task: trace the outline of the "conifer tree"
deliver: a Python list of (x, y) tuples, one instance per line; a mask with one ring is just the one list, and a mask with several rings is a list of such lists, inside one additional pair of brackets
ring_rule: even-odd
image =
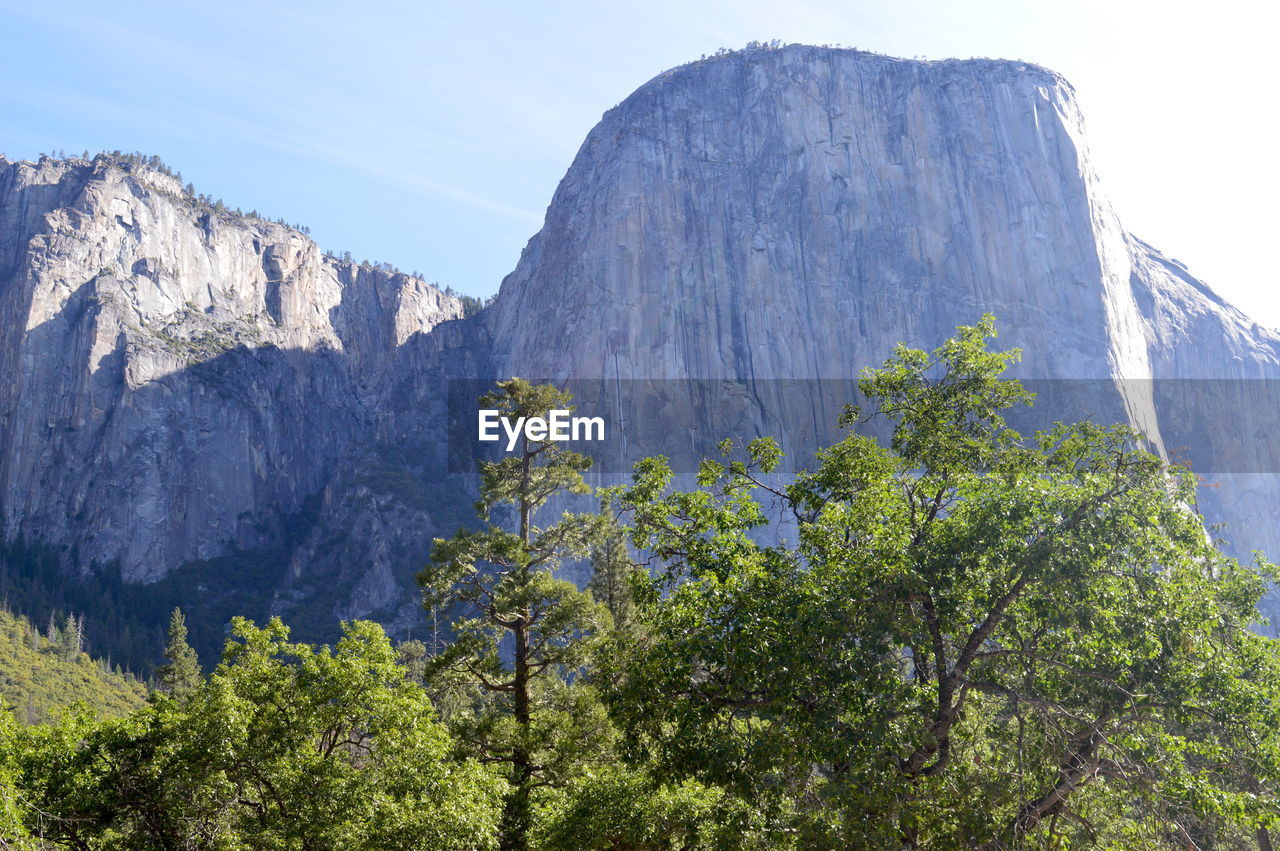
[(197, 654), (188, 642), (188, 634), (183, 614), (180, 608), (175, 608), (171, 614), (164, 657), (166, 662), (157, 668), (157, 674), (160, 690), (180, 698), (190, 695), (202, 682), (202, 674)]
[[(527, 848), (534, 790), (561, 784), (584, 757), (605, 744), (608, 730), (600, 704), (578, 675), (585, 663), (590, 639), (609, 619), (603, 606), (554, 572), (564, 558), (587, 556), (607, 528), (600, 515), (566, 513), (548, 525), (539, 525), (539, 512), (554, 495), (588, 493), (582, 474), (592, 461), (549, 440), (531, 439), (526, 430), (516, 451), (499, 461), (481, 463), (481, 497), (476, 506), (487, 528), (459, 531), (451, 540), (436, 539), (430, 563), (419, 575), (426, 607), (452, 609), (457, 640), (433, 661), (432, 672), (454, 671), (472, 682), (481, 696), (474, 714), (454, 721), (462, 739), (470, 743), (485, 761), (507, 764), (512, 789), (504, 817), (502, 847), (512, 849)], [(496, 409), (514, 423), (519, 417), (546, 417), (552, 409), (572, 410), (569, 394), (549, 385), (534, 386), (522, 379), (510, 379), (481, 399), (481, 408)], [(505, 505), (514, 508), (513, 532), (492, 521), (491, 514)]]
[(592, 576), (587, 586), (595, 599), (608, 607), (616, 628), (624, 628), (630, 620), (634, 606), (631, 583), (631, 577), (637, 566), (632, 560), (626, 544), (625, 533), (621, 527), (613, 527), (605, 533), (602, 541), (592, 548), (591, 556)]
[(67, 661), (72, 661), (76, 659), (82, 650), (83, 643), (82, 630), (82, 621), (78, 619), (72, 614), (68, 614), (65, 619), (63, 627), (58, 636), (58, 642), (59, 652), (62, 658)]

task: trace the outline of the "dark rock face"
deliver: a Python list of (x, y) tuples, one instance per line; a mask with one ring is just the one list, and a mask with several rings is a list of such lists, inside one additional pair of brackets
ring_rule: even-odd
[[(448, 533), (469, 514), (468, 480), (449, 475), (443, 436), (448, 379), (520, 375), (546, 379), (846, 379), (883, 359), (897, 342), (930, 347), (987, 311), (999, 316), (1002, 344), (1025, 349), (1018, 376), (1040, 379), (1089, 379), (1082, 403), (1097, 416), (1130, 421), (1162, 451), (1174, 451), (1217, 428), (1203, 399), (1221, 394), (1217, 412), (1251, 435), (1270, 433), (1267, 409), (1246, 405), (1210, 381), (1190, 405), (1182, 379), (1263, 380), (1280, 376), (1280, 336), (1258, 326), (1120, 225), (1091, 171), (1071, 87), (1048, 70), (1020, 63), (983, 61), (912, 62), (845, 50), (792, 47), (719, 56), (661, 74), (612, 111), (592, 130), (495, 305), (465, 321), (460, 302), (415, 278), (336, 260), (289, 227), (208, 210), (161, 171), (94, 160), (0, 161), (0, 491), (4, 535), (64, 548), (69, 565), (117, 563), (128, 581), (151, 582), (194, 562), (253, 552), (281, 567), (269, 607), (291, 618), (378, 617), (404, 629), (417, 617), (410, 579), (435, 535)], [(1227, 465), (1203, 501), (1207, 520), (1225, 520), (1234, 546), (1280, 552), (1280, 486), (1267, 465)], [(768, 417), (773, 401), (757, 390), (755, 422), (761, 432), (782, 432), (794, 453), (812, 449), (813, 434)], [(834, 421), (836, 407), (812, 409), (813, 421)]]

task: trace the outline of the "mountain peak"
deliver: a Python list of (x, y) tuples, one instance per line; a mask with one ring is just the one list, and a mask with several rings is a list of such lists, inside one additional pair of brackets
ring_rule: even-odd
[[(661, 73), (611, 110), (589, 134), (553, 197), (545, 219), (491, 307), (467, 322), (460, 301), (413, 277), (327, 255), (303, 234), (195, 196), (151, 156), (121, 155), (0, 163), (0, 500), (5, 536), (46, 543), (80, 568), (114, 563), (129, 581), (178, 583), (195, 598), (255, 593), (249, 614), (308, 610), (312, 619), (376, 616), (407, 625), (419, 616), (410, 580), (435, 534), (451, 532), (468, 485), (448, 476), (449, 378), (664, 380), (663, 397), (640, 409), (648, 422), (694, 447), (720, 440), (686, 412), (698, 409), (698, 378), (743, 385), (742, 430), (779, 436), (793, 457), (804, 458), (841, 411), (817, 401), (801, 410), (781, 395), (795, 379), (851, 383), (864, 367), (882, 362), (898, 342), (930, 349), (986, 312), (999, 317), (1002, 345), (1024, 349), (1019, 378), (1083, 380), (1094, 416), (1135, 425), (1159, 448), (1193, 442), (1178, 397), (1161, 394), (1160, 379), (1248, 379), (1280, 376), (1277, 342), (1124, 229), (1095, 179), (1071, 88), (1053, 71), (1015, 60), (905, 60), (852, 49), (791, 45), (728, 52)], [(1273, 547), (1280, 486), (1206, 494), (1201, 510), (1259, 536), (1240, 545)], [(1078, 409), (1048, 405), (1050, 414), (1077, 420)]]

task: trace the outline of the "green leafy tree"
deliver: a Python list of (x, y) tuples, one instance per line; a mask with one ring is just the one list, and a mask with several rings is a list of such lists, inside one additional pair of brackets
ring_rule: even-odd
[(547, 849), (628, 849), (632, 851), (715, 848), (722, 849), (747, 848), (772, 849), (777, 843), (759, 828), (754, 810), (747, 802), (733, 797), (725, 789), (688, 779), (671, 785), (655, 782), (646, 772), (614, 765), (577, 777), (562, 793), (548, 799), (540, 808), (533, 837), (535, 847)]
[(24, 851), (38, 847), (27, 829), (25, 817), (27, 811), (23, 791), (19, 784), (21, 768), (20, 752), (24, 745), (24, 736), (18, 722), (9, 707), (0, 705), (0, 847)]
[(188, 644), (188, 633), (184, 616), (180, 608), (174, 608), (171, 614), (167, 634), (167, 640), (164, 654), (165, 662), (157, 667), (156, 674), (160, 691), (167, 693), (179, 698), (184, 698), (194, 692), (204, 680), (196, 651)]
[[(599, 515), (566, 513), (542, 526), (540, 512), (555, 495), (588, 493), (582, 474), (592, 461), (549, 440), (533, 439), (523, 432), (516, 451), (501, 460), (481, 463), (479, 512), (486, 526), (436, 540), (429, 565), (418, 575), (427, 608), (453, 611), (456, 641), (433, 660), (432, 672), (461, 674), (478, 695), (470, 710), (452, 718), (457, 733), (482, 759), (507, 765), (512, 788), (503, 831), (504, 848), (527, 848), (534, 791), (565, 782), (576, 766), (589, 755), (600, 753), (607, 742), (608, 728), (592, 688), (580, 677), (594, 635), (608, 622), (607, 610), (554, 572), (566, 558), (586, 556), (605, 526)], [(522, 379), (510, 379), (480, 400), (482, 407), (495, 409), (508, 418), (547, 417), (552, 409), (572, 410), (569, 395), (549, 385), (535, 386)], [(495, 521), (495, 515), (510, 508), (509, 529)]]
[[(1275, 643), (1252, 632), (1263, 577), (1216, 551), (1193, 508), (1194, 478), (1141, 450), (1141, 436), (1127, 428), (1078, 423), (1024, 438), (1006, 426), (1002, 413), (1031, 395), (1000, 375), (1018, 353), (987, 350), (995, 326), (989, 316), (931, 353), (903, 347), (859, 383), (874, 409), (846, 413), (849, 436), (818, 455), (816, 467), (783, 488), (769, 483), (780, 454), (771, 440), (753, 442), (745, 460), (704, 463), (695, 492), (672, 492), (670, 469), (659, 459), (642, 463), (621, 503), (634, 514), (635, 542), (651, 552), (656, 574), (639, 596), (638, 627), (611, 663), (609, 700), (631, 758), (668, 782), (692, 777), (752, 800), (777, 841), (807, 847), (1192, 847), (1268, 831), (1278, 816), (1280, 678)], [(771, 522), (761, 496), (780, 501), (794, 517), (795, 534), (775, 545), (758, 531)], [(887, 418), (894, 430), (887, 448), (858, 431), (870, 416)]]
[(503, 783), (472, 761), (454, 763), (448, 756), (453, 745), (421, 688), (407, 679), (385, 634), (377, 624), (358, 622), (344, 625), (344, 636), (332, 651), (287, 642), (287, 629), (276, 619), (262, 629), (236, 618), (224, 660), (189, 713), (195, 719), (210, 718), (217, 728), (205, 731), (205, 740), (233, 753), (223, 770), (240, 797), (238, 831), (254, 847), (404, 849), (428, 847), (491, 848)]
[(92, 741), (99, 731), (115, 725), (115, 721), (99, 722), (92, 711), (82, 704), (66, 708), (48, 722), (11, 729), (5, 746), (15, 793), (17, 815), (22, 824), (16, 835), (32, 837), (31, 847), (37, 849), (58, 848), (88, 849), (98, 847), (96, 840), (102, 834), (109, 802)]
[[(205, 683), (180, 702), (167, 693), (127, 718), (98, 723), (86, 712), (70, 712), (57, 723), (21, 730), (15, 749), (17, 770), (8, 775), (0, 753), (0, 794), (7, 776), (16, 775), (24, 830), (48, 843), (37, 847), (148, 849), (163, 848), (404, 850), (425, 848), (494, 849), (507, 784), (496, 772), (472, 760), (454, 759), (454, 744), (420, 685), (408, 681), (382, 628), (366, 621), (344, 624), (343, 637), (333, 649), (289, 642), (287, 628), (276, 619), (261, 628), (237, 618), (222, 662)], [(0, 738), (11, 732), (0, 725)]]

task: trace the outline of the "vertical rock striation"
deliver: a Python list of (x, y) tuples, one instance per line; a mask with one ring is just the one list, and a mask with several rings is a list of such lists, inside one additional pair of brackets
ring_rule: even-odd
[[(152, 582), (185, 563), (241, 552), (279, 552), (307, 540), (311, 529), (297, 527), (302, 515), (311, 523), (329, 505), (329, 490), (359, 449), (374, 442), (381, 404), (380, 383), (403, 343), (461, 315), (460, 301), (413, 277), (334, 259), (293, 228), (219, 210), (185, 194), (177, 180), (162, 170), (101, 156), (91, 161), (0, 162), (0, 376), (0, 492), (5, 536), (57, 545), (83, 570), (91, 563), (118, 565), (127, 581)], [(401, 589), (391, 595), (400, 606), (406, 593)]]
[[(1280, 336), (1253, 323), (1174, 263), (1123, 229), (1090, 167), (1081, 117), (1070, 84), (1051, 71), (1026, 63), (983, 60), (907, 61), (855, 51), (792, 46), (724, 55), (662, 73), (606, 115), (589, 135), (556, 193), (543, 226), (487, 313), (499, 372), (555, 377), (734, 378), (848, 377), (884, 359), (898, 341), (929, 348), (987, 311), (999, 317), (1002, 344), (1025, 350), (1018, 377), (1075, 380), (1070, 399), (1048, 399), (1044, 415), (1068, 418), (1078, 411), (1136, 425), (1160, 451), (1184, 445), (1242, 415), (1252, 421), (1241, 433), (1265, 430), (1266, 410), (1205, 405), (1210, 386), (1177, 390), (1183, 380), (1280, 378)], [(1273, 476), (1214, 475), (1228, 485), (1205, 494), (1211, 520), (1226, 520), (1236, 547), (1280, 550), (1280, 491)], [(1198, 394), (1191, 422), (1179, 420), (1169, 394)]]

